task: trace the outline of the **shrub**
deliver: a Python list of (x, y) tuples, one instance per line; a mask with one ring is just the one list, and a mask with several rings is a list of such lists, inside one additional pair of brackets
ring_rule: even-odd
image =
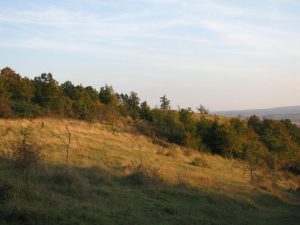
[(154, 145), (158, 145), (164, 148), (169, 148), (170, 144), (169, 143), (158, 138), (154, 138), (152, 141), (152, 142)]
[(20, 170), (20, 172), (24, 173), (26, 183), (27, 183), (30, 170), (33, 166), (35, 166), (36, 172), (36, 177), (37, 175), (37, 169), (38, 161), (39, 161), (41, 157), (39, 149), (37, 144), (33, 141), (32, 134), (32, 122), (30, 122), (30, 123), (27, 127), (23, 128), (20, 129), (19, 134), (18, 140), (15, 142), (11, 144), (11, 155), (16, 167), (16, 168)]
[(271, 178), (266, 177), (262, 175), (256, 174), (254, 174), (252, 179), (251, 181), (251, 185), (259, 189), (261, 189), (270, 192), (274, 192), (276, 190), (277, 186), (275, 181)]
[(157, 185), (162, 183), (164, 181), (159, 173), (158, 169), (151, 168), (147, 168), (141, 164), (137, 165), (139, 166), (135, 166), (130, 175), (127, 176), (127, 180), (129, 183), (130, 184), (135, 186), (152, 185)]
[(176, 186), (180, 188), (184, 188), (188, 186), (189, 182), (188, 183), (189, 179), (189, 178), (187, 174), (183, 173), (178, 173), (177, 176), (177, 182)]
[(204, 187), (208, 187), (212, 186), (212, 180), (208, 177), (197, 177), (197, 181), (200, 185), (200, 186)]
[(195, 157), (191, 163), (191, 165), (205, 168), (209, 168), (209, 167), (208, 163), (206, 159), (202, 157)]

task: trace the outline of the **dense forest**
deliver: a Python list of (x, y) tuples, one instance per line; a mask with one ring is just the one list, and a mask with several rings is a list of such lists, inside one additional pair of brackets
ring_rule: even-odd
[(106, 85), (97, 90), (90, 86), (75, 85), (70, 81), (60, 84), (53, 77), (51, 73), (44, 73), (33, 79), (21, 76), (8, 67), (1, 70), (0, 79), (0, 118), (20, 118), (53, 117), (69, 118), (92, 121), (104, 121), (112, 123), (123, 119), (131, 121), (136, 129), (143, 134), (160, 140), (177, 144), (201, 151), (209, 152), (227, 157), (232, 157), (248, 161), (252, 165), (259, 165), (271, 168), (287, 169), (295, 173), (300, 173), (300, 128), (295, 125), (288, 119), (280, 121), (260, 118), (254, 115), (246, 119), (235, 118), (227, 119), (221, 119), (207, 115), (208, 111), (203, 107), (199, 108), (199, 116), (197, 117), (191, 108), (180, 108), (171, 111), (170, 102), (165, 95), (160, 98), (160, 108), (151, 108), (146, 101), (141, 102), (137, 93), (133, 91), (128, 94), (118, 93), (114, 91), (113, 87)]

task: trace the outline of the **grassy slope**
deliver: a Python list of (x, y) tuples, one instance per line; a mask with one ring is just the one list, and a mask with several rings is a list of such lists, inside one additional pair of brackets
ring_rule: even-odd
[[(252, 189), (249, 184), (249, 176), (245, 165), (241, 162), (207, 154), (202, 154), (173, 145), (165, 147), (153, 143), (151, 139), (138, 135), (125, 132), (129, 128), (125, 126), (113, 126), (75, 121), (44, 119), (34, 121), (34, 131), (42, 150), (44, 161), (39, 170), (39, 175), (37, 181), (34, 177), (27, 187), (22, 180), (22, 176), (12, 168), (11, 162), (3, 157), (0, 162), (0, 181), (12, 186), (13, 197), (9, 200), (0, 202), (0, 224), (144, 224), (258, 224), (264, 224), (268, 225), (277, 224), (299, 224), (300, 199), (299, 194), (295, 191), (299, 186), (299, 178), (290, 175), (276, 174), (277, 178), (276, 186), (271, 185), (267, 178), (260, 185), (263, 189)], [(17, 128), (29, 122), (25, 120), (0, 120), (0, 143), (4, 154), (9, 142), (14, 140)], [(66, 151), (62, 140), (58, 136), (66, 139), (65, 124), (70, 124), (72, 138), (69, 168), (62, 166), (65, 161)], [(142, 166), (143, 170), (148, 172), (151, 179), (146, 180), (140, 185), (129, 175), (137, 171), (138, 165)]]

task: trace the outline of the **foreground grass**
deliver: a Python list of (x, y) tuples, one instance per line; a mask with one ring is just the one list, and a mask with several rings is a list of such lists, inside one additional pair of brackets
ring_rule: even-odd
[[(299, 224), (300, 218), (299, 213), (300, 209), (299, 192), (297, 192), (299, 178), (292, 176), (287, 177), (279, 173), (276, 187), (263, 185), (263, 189), (251, 187), (248, 183), (248, 178), (246, 167), (242, 162), (194, 152), (174, 146), (163, 146), (145, 137), (125, 132), (128, 127), (119, 125), (114, 127), (98, 124), (91, 124), (75, 121), (69, 121), (44, 119), (35, 121), (35, 134), (44, 156), (44, 162), (39, 167), (37, 178), (32, 174), (30, 182), (26, 185), (20, 172), (15, 170), (11, 161), (4, 156), (9, 142), (14, 140), (17, 128), (28, 121), (0, 120), (1, 145), (4, 151), (0, 160), (0, 224), (146, 224), (185, 224), (190, 225), (213, 224), (217, 225), (228, 224), (264, 224), (268, 225), (277, 224)], [(73, 138), (72, 140), (69, 166), (64, 165), (65, 159), (65, 146), (57, 136), (66, 138), (65, 127), (69, 123)]]

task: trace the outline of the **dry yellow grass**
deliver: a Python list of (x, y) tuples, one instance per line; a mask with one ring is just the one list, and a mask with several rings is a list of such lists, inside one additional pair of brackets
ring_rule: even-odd
[[(133, 164), (142, 164), (157, 170), (166, 182), (173, 184), (180, 182), (196, 188), (206, 188), (231, 195), (235, 197), (244, 193), (250, 193), (252, 188), (249, 184), (249, 173), (244, 163), (240, 161), (232, 159), (227, 159), (217, 156), (198, 152), (188, 149), (184, 149), (176, 145), (171, 145), (167, 148), (154, 144), (152, 139), (144, 136), (123, 131), (128, 129), (123, 126), (114, 126), (97, 123), (90, 123), (81, 121), (56, 119), (36, 119), (33, 124), (34, 134), (44, 156), (44, 161), (51, 163), (60, 164), (65, 162), (66, 154), (66, 149), (63, 140), (67, 140), (67, 133), (65, 129), (67, 124), (72, 134), (69, 163), (72, 165), (80, 167), (103, 167), (108, 170), (117, 175), (125, 175), (131, 172), (130, 169)], [(16, 136), (16, 132), (21, 126), (25, 126), (30, 122), (27, 120), (2, 120), (0, 122), (0, 132), (1, 138), (0, 143), (4, 154), (9, 145), (9, 142), (14, 140)], [(277, 173), (279, 191), (299, 188), (299, 178), (292, 175), (286, 176)]]

